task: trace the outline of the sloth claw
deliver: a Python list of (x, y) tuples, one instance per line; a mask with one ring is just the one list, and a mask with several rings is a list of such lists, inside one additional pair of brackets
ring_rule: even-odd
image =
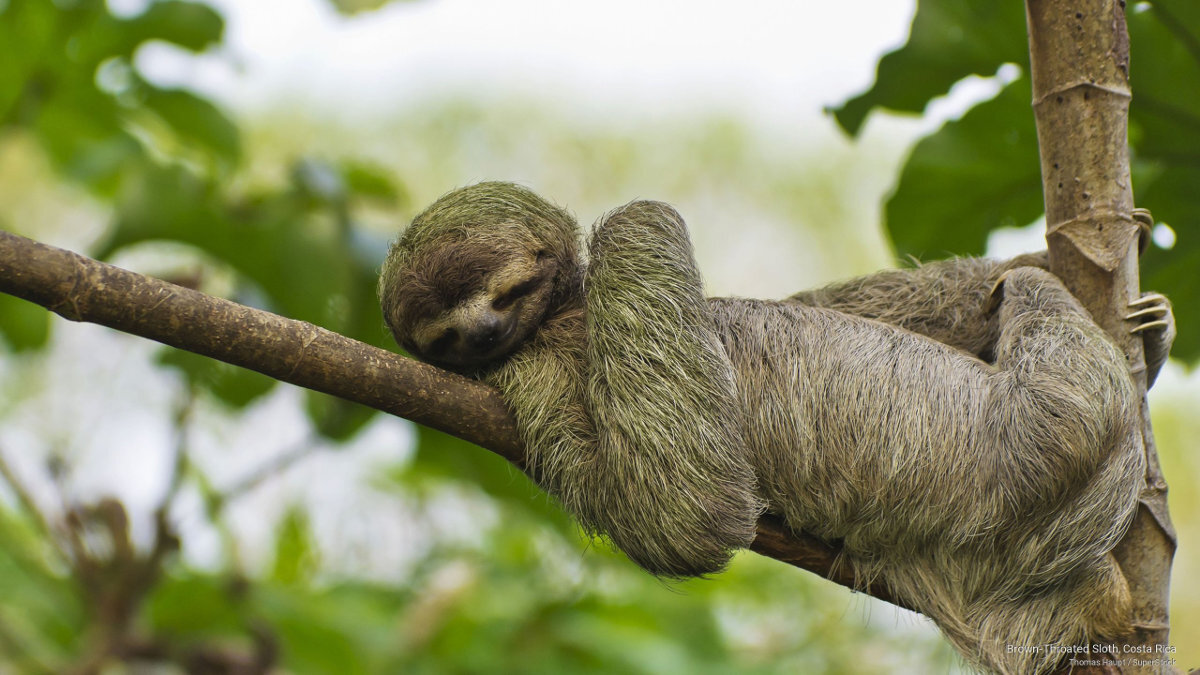
[(1149, 292), (1128, 303), (1128, 307), (1131, 311), (1124, 319), (1135, 323), (1129, 330), (1130, 334), (1143, 338), (1147, 371), (1147, 385), (1152, 385), (1167, 358), (1176, 333), (1174, 316), (1169, 299), (1160, 293)]
[(1130, 333), (1137, 334), (1148, 331), (1164, 329), (1168, 327), (1169, 323), (1164, 320), (1157, 320), (1140, 324), (1130, 329)]
[(984, 306), (984, 314), (990, 316), (998, 309), (1004, 298), (1004, 285), (1013, 270), (1005, 270), (998, 278), (989, 292), (988, 298)]
[(1168, 329), (1173, 322), (1172, 308), (1168, 299), (1161, 294), (1150, 292), (1128, 303), (1130, 309), (1135, 310), (1124, 316), (1126, 320), (1139, 322), (1129, 330), (1134, 334), (1148, 331)]
[(1167, 302), (1167, 298), (1162, 294), (1154, 292), (1149, 292), (1136, 299), (1129, 302), (1128, 306), (1132, 307), (1158, 302), (1162, 303)]
[(1127, 320), (1133, 320), (1151, 316), (1163, 317), (1170, 311), (1168, 307), (1164, 305), (1156, 305), (1126, 315), (1124, 318)]

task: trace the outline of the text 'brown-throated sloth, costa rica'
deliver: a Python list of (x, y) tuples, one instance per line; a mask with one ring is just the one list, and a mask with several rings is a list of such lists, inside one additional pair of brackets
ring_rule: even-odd
[[(764, 509), (783, 517), (789, 527), (837, 544), (859, 580), (885, 583), (894, 595), (927, 615), (972, 664), (999, 672), (1025, 673), (1053, 668), (1060, 654), (1023, 647), (1079, 644), (1124, 632), (1129, 622), (1130, 600), (1126, 582), (1109, 553), (1131, 522), (1143, 476), (1136, 394), (1123, 355), (1035, 254), (1005, 262), (959, 259), (873, 275), (778, 301), (704, 297), (684, 222), (666, 203), (639, 201), (610, 212), (595, 225), (583, 263), (574, 217), (525, 189), (508, 183), (483, 183), (450, 192), (419, 215), (390, 250), (379, 285), (384, 317), (401, 346), (424, 361), (479, 378), (500, 390), (520, 427), (530, 475), (591, 531), (603, 534), (638, 564), (656, 575), (678, 577), (717, 572), (755, 537), (756, 520)], [(1175, 329), (1167, 301), (1149, 294), (1135, 303), (1152, 378), (1165, 359)]]

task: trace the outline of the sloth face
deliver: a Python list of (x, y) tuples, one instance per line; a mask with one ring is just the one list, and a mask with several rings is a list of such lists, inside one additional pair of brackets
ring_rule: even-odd
[(533, 333), (545, 317), (551, 301), (557, 265), (552, 255), (543, 250), (481, 250), (468, 244), (461, 244), (424, 255), (420, 278), (402, 295), (400, 320), (392, 324), (398, 340), (405, 349), (422, 360), (461, 373), (474, 373), (499, 363), (519, 348)]

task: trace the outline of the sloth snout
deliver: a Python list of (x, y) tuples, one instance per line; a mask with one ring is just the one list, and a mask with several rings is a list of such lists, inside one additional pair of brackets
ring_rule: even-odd
[(495, 346), (504, 336), (506, 325), (497, 315), (489, 314), (479, 318), (468, 334), (467, 338), (472, 348), (485, 350)]

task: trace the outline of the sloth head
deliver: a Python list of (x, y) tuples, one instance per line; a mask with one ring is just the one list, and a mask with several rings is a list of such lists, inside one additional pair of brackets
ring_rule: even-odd
[(391, 248), (381, 274), (379, 291), (384, 317), (399, 345), (422, 360), (461, 373), (476, 373), (501, 362), (525, 343), (543, 321), (564, 309), (579, 304), (582, 270), (578, 255), (578, 232), (574, 217), (526, 189), (509, 183), (487, 182), (451, 191), (418, 215)]

